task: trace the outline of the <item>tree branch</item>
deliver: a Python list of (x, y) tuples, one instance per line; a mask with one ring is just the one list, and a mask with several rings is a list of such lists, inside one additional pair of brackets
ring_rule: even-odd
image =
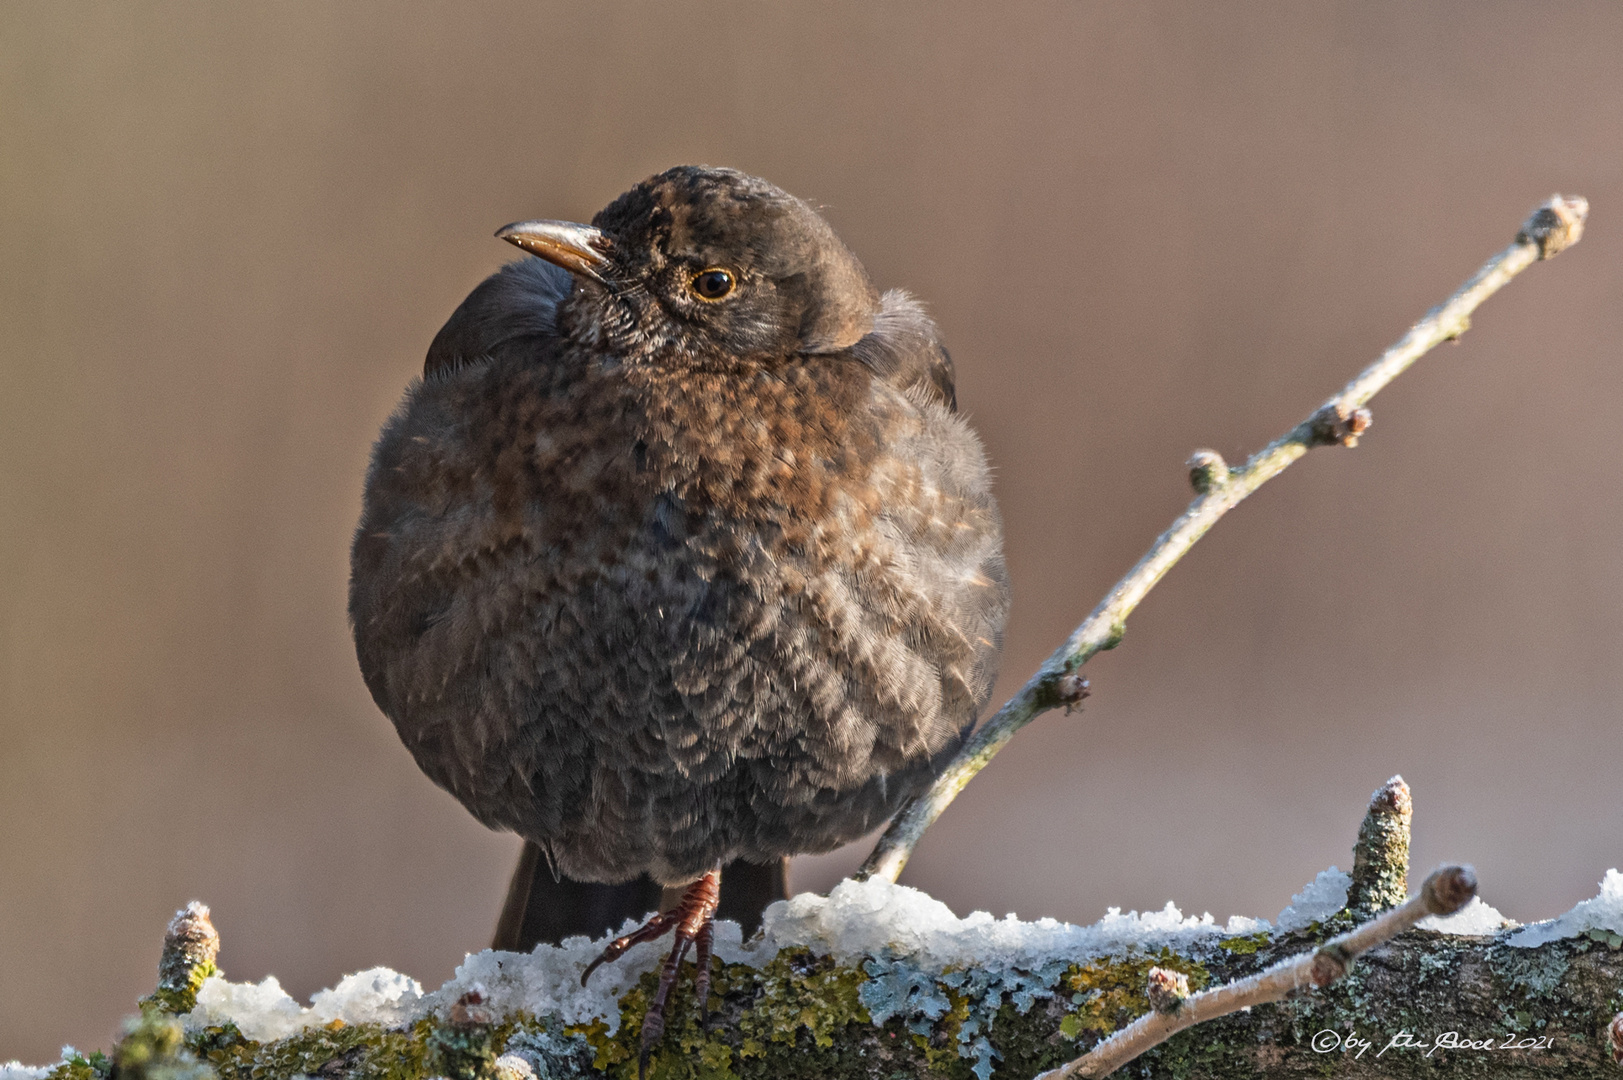
[[(1623, 1042), (1617, 995), (1623, 983), (1623, 924), (1588, 901), (1531, 940), (1487, 909), (1456, 923), (1410, 928), (1417, 913), (1455, 909), (1471, 891), (1467, 872), (1453, 867), (1431, 877), (1418, 899), (1395, 909), (1383, 899), (1407, 877), (1409, 790), (1397, 777), (1375, 792), (1359, 833), (1345, 905), (1316, 880), (1271, 929), (1200, 930), (1162, 915), (1111, 917), (1094, 928), (1006, 924), (978, 915), (944, 924), (925, 899), (889, 882), (846, 883), (822, 904), (784, 912), (755, 946), (713, 961), (709, 1024), (703, 1023), (690, 982), (681, 983), (650, 1073), (658, 1080), (979, 1080), (1100, 1075), (1127, 1062), (1137, 1077), (1231, 1080), (1333, 1075), (1346, 1078), (1454, 1075), (1615, 1080)], [(404, 977), (380, 968), (350, 976), (305, 1011), (273, 984), (231, 984), (215, 978), (219, 940), (202, 905), (193, 904), (170, 924), (159, 965), (160, 984), (110, 1054), (75, 1054), (51, 1069), (0, 1070), (0, 1080), (401, 1080), (575, 1080), (636, 1077), (643, 1015), (658, 982), (659, 950), (624, 958), (642, 969), (614, 993), (585, 1000), (578, 973), (598, 951), (589, 943), (469, 956), (452, 981), (424, 997)], [(1354, 897), (1385, 913), (1355, 929)]]
[[(1431, 873), (1417, 896), (1308, 952), (1301, 953), (1252, 976), (1188, 997), (1186, 982), (1177, 984), (1160, 968), (1150, 969), (1147, 994), (1154, 1007), (1081, 1057), (1057, 1069), (1042, 1074), (1036, 1080), (1068, 1080), (1073, 1077), (1104, 1077), (1182, 1030), (1243, 1009), (1280, 1000), (1309, 986), (1321, 989), (1344, 977), (1357, 957), (1409, 929), (1428, 915), (1450, 916), (1465, 906), (1476, 894), (1476, 879), (1470, 867), (1446, 866)], [(1181, 986), (1182, 992), (1168, 986)]]
[(1021, 727), (1050, 709), (1078, 704), (1088, 685), (1076, 672), (1097, 653), (1114, 647), (1122, 639), (1127, 618), (1155, 585), (1223, 515), (1314, 447), (1335, 444), (1352, 447), (1371, 421), (1365, 406), (1379, 391), (1437, 344), (1460, 337), (1470, 326), (1469, 315), (1492, 294), (1535, 261), (1552, 257), (1580, 239), (1589, 207), (1585, 198), (1555, 196), (1532, 214), (1511, 245), (1492, 258), (1442, 305), (1434, 309), (1383, 355), (1295, 427), (1252, 456), (1241, 468), (1229, 468), (1214, 451), (1201, 451), (1190, 460), (1191, 480), (1199, 495), (1029, 681), (995, 715), (974, 732), (931, 787), (897, 815), (859, 871), (858, 878), (881, 877), (895, 881), (924, 832)]

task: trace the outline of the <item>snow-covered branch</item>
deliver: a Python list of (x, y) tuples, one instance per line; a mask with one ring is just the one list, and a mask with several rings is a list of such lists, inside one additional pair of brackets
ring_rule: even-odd
[[(955, 914), (919, 891), (879, 879), (843, 882), (828, 896), (803, 895), (769, 909), (764, 932), (746, 943), (734, 923), (719, 924), (706, 1027), (685, 982), (673, 997), (670, 1024), (651, 1064), (654, 1080), (753, 1080), (759, 1078), (1025, 1080), (1075, 1059), (1118, 1062), (1123, 1044), (1136, 1052), (1131, 1074), (1151, 1077), (1432, 1076), (1439, 1062), (1462, 1065), (1474, 1076), (1614, 1077), (1623, 1037), (1623, 874), (1608, 872), (1599, 896), (1548, 922), (1519, 928), (1477, 898), (1449, 919), (1433, 916), (1377, 945), (1370, 941), (1411, 924), (1417, 907), (1452, 908), (1433, 883), (1420, 899), (1395, 908), (1383, 898), (1406, 893), (1409, 790), (1396, 777), (1376, 792), (1359, 833), (1352, 876), (1332, 868), (1321, 873), (1272, 920), (1185, 918), (1174, 906), (1144, 914), (1113, 911), (1093, 926)], [(230, 982), (216, 970), (218, 939), (201, 904), (177, 914), (165, 939), (160, 985), (111, 1055), (78, 1055), (53, 1067), (0, 1069), (0, 1080), (108, 1080), (119, 1062), (118, 1080), (341, 1080), (345, 1078), (539, 1080), (635, 1076), (641, 1021), (662, 955), (656, 944), (636, 946), (583, 989), (578, 976), (604, 944), (578, 939), (525, 954), (488, 951), (468, 956), (452, 980), (433, 992), (386, 968), (356, 973), (300, 1006), (270, 977), (257, 984)], [(1164, 1017), (1215, 1015), (1217, 1002), (1239, 1009), (1150, 1046), (1123, 1031), (1166, 1035)], [(1381, 911), (1361, 927), (1351, 907), (1361, 897)]]

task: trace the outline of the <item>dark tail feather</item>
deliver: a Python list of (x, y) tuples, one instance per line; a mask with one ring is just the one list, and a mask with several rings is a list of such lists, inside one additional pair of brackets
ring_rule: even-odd
[(740, 924), (746, 940), (761, 927), (763, 911), (770, 903), (789, 898), (788, 859), (783, 858), (764, 865), (737, 860), (725, 867), (722, 874), (720, 895), (716, 918), (736, 921)]
[[(526, 953), (540, 943), (555, 944), (574, 934), (595, 937), (618, 930), (627, 919), (640, 920), (660, 907), (661, 887), (646, 875), (628, 883), (608, 885), (555, 879), (540, 846), (525, 842), (495, 932), (492, 948)], [(788, 896), (787, 859), (764, 866), (737, 860), (723, 869), (717, 918), (739, 921), (747, 938), (760, 927), (762, 913), (768, 904)]]

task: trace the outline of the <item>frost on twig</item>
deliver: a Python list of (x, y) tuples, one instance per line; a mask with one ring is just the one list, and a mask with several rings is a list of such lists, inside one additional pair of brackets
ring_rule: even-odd
[(922, 835), (965, 786), (1025, 724), (1046, 711), (1068, 704), (1060, 695), (1061, 680), (1071, 676), (1097, 653), (1121, 642), (1128, 617), (1145, 596), (1220, 517), (1315, 446), (1355, 446), (1372, 421), (1366, 404), (1385, 386), (1436, 345), (1459, 337), (1469, 326), (1470, 313), (1508, 281), (1537, 260), (1550, 258), (1580, 240), (1588, 211), (1587, 199), (1555, 195), (1525, 222), (1512, 244), (1488, 261), (1447, 300), (1414, 325), (1402, 339), (1299, 424), (1256, 453), (1241, 467), (1229, 468), (1214, 451), (1201, 450), (1187, 463), (1197, 498), (1014, 697), (972, 734), (930, 789), (898, 812), (858, 875), (896, 880)]

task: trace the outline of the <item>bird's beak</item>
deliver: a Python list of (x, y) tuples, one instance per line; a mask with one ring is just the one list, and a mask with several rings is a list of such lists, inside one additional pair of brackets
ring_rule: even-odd
[(510, 224), (497, 231), (495, 235), (530, 253), (547, 260), (575, 274), (601, 282), (606, 281), (600, 272), (608, 266), (607, 252), (612, 245), (608, 237), (594, 227), (569, 222), (549, 220), (536, 220)]

